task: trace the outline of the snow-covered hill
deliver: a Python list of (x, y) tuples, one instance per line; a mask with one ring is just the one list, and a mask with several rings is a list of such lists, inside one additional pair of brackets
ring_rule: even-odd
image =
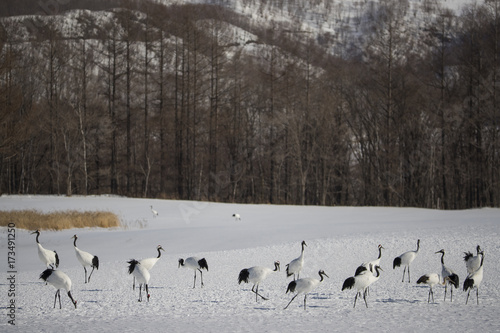
[[(365, 330), (419, 332), (429, 331), (492, 332), (500, 330), (498, 318), (500, 289), (498, 280), (500, 209), (445, 211), (407, 208), (337, 207), (324, 207), (220, 204), (200, 202), (100, 197), (2, 196), (0, 200), (0, 210), (36, 209), (46, 211), (73, 209), (82, 210), (106, 210), (114, 212), (121, 217), (124, 227), (111, 230), (96, 229), (68, 230), (58, 232), (42, 231), (40, 241), (44, 247), (58, 251), (61, 262), (59, 269), (67, 273), (73, 281), (72, 294), (78, 302), (78, 309), (74, 309), (65, 293), (61, 294), (62, 310), (53, 308), (54, 288), (43, 283), (38, 277), (45, 268), (38, 258), (35, 237), (25, 230), (17, 229), (15, 242), (16, 272), (15, 297), (2, 297), (2, 313), (8, 313), (7, 302), (14, 298), (16, 303), (16, 327), (24, 332), (82, 331), (87, 330), (136, 332), (147, 330), (177, 332), (194, 331), (215, 332), (350, 331)], [(307, 311), (302, 310), (303, 297), (299, 296), (287, 310), (283, 310), (293, 295), (284, 293), (291, 278), (286, 278), (285, 265), (300, 254), (300, 242), (306, 240), (304, 269), (300, 277), (316, 277), (320, 268), (330, 276), (308, 296)], [(361, 300), (353, 310), (355, 291), (341, 291), (343, 280), (352, 275), (359, 263), (377, 258), (377, 244), (384, 245), (381, 261), (382, 277), (371, 287), (367, 309)], [(460, 275), (460, 289), (455, 290), (453, 303), (443, 301), (444, 288), (435, 287), (435, 303), (427, 303), (428, 287), (414, 283), (422, 274), (441, 271), (440, 255), (434, 253), (442, 248), (446, 250), (445, 262)], [(132, 291), (132, 278), (127, 272), (126, 260), (156, 256), (158, 243), (166, 250), (151, 273), (149, 302), (137, 303), (138, 291)], [(484, 279), (479, 292), (479, 306), (473, 291), (469, 304), (465, 305), (466, 293), (461, 290), (466, 273), (462, 257), (464, 251), (474, 251), (478, 243), (485, 250)], [(269, 276), (258, 291), (270, 300), (256, 302), (250, 285), (236, 283), (241, 269), (257, 265), (272, 267), (275, 260), (281, 261), (281, 272)], [(84, 272), (76, 258), (71, 237), (78, 234), (78, 248), (98, 255), (101, 265), (89, 284), (83, 284)], [(192, 289), (193, 271), (178, 267), (178, 259), (194, 255), (207, 258), (209, 270), (203, 274), (205, 287)], [(411, 266), (411, 283), (401, 283), (403, 269), (392, 269), (392, 259), (406, 251), (415, 249), (417, 239), (421, 240), (420, 253)], [(4, 278), (7, 274), (7, 228), (1, 228), (0, 246)], [(2, 331), (11, 329), (4, 314), (0, 326)], [(1, 284), (2, 294), (6, 295), (10, 285), (5, 278)], [(151, 213), (150, 204), (160, 213), (155, 219)], [(231, 215), (238, 212), (242, 221), (236, 221)]]

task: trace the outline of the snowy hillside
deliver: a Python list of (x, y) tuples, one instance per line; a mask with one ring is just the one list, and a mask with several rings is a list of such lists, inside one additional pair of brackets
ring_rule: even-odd
[[(114, 212), (121, 217), (124, 227), (112, 230), (90, 229), (55, 232), (42, 231), (39, 240), (44, 247), (58, 251), (61, 261), (59, 269), (67, 273), (73, 282), (72, 293), (79, 307), (75, 310), (65, 292), (61, 293), (62, 309), (53, 309), (54, 288), (43, 283), (38, 277), (45, 268), (38, 258), (35, 237), (25, 230), (16, 229), (16, 296), (16, 327), (24, 332), (82, 331), (87, 330), (136, 332), (145, 330), (177, 332), (281, 332), (356, 331), (362, 329), (414, 332), (434, 331), (491, 332), (500, 330), (498, 321), (500, 285), (496, 278), (498, 274), (500, 217), (500, 209), (484, 209), (461, 211), (443, 211), (419, 209), (245, 205), (107, 197), (2, 196), (0, 200), (0, 210), (36, 209), (42, 211), (74, 209), (81, 210), (106, 210)], [(293, 296), (285, 293), (291, 278), (286, 278), (285, 265), (300, 254), (302, 240), (306, 240), (304, 268), (301, 277), (318, 277), (317, 271), (322, 268), (330, 277), (309, 294), (306, 311), (302, 310), (303, 297), (299, 295), (287, 310), (283, 309)], [(344, 280), (353, 274), (358, 264), (377, 258), (377, 244), (384, 245), (381, 261), (383, 271), (380, 279), (370, 289), (367, 309), (360, 299), (353, 310), (354, 290), (340, 291)], [(460, 289), (454, 290), (453, 303), (443, 301), (444, 288), (435, 286), (435, 303), (427, 304), (428, 287), (414, 283), (422, 274), (441, 271), (440, 255), (434, 253), (442, 248), (446, 250), (445, 263), (460, 275)], [(152, 271), (149, 287), (151, 297), (149, 302), (137, 302), (138, 290), (132, 291), (132, 276), (128, 275), (126, 260), (157, 256), (156, 247), (159, 243), (166, 250)], [(478, 243), (485, 250), (484, 279), (479, 291), (479, 306), (473, 291), (469, 304), (465, 305), (466, 293), (461, 290), (466, 273), (462, 257), (464, 251), (474, 251)], [(251, 283), (238, 285), (237, 278), (241, 269), (257, 265), (272, 267), (275, 260), (281, 261), (281, 272), (271, 274), (261, 285), (259, 292), (270, 300), (256, 302)], [(71, 237), (78, 234), (78, 247), (100, 257), (100, 269), (93, 274), (90, 284), (84, 284), (84, 272), (76, 258)], [(191, 256), (206, 257), (209, 269), (203, 275), (205, 287), (192, 289), (193, 271), (178, 267), (178, 259)], [(421, 240), (420, 252), (411, 267), (411, 283), (401, 283), (403, 268), (392, 269), (392, 259), (406, 251), (415, 250), (417, 238)], [(7, 228), (2, 228), (0, 245), (4, 278), (7, 273)], [(0, 330), (5, 331), (11, 329), (4, 314)], [(6, 296), (9, 285), (5, 279), (1, 284), (2, 294)], [(2, 297), (2, 313), (8, 312), (6, 297)], [(149, 205), (160, 213), (154, 219)], [(241, 213), (241, 221), (236, 221), (231, 215)]]

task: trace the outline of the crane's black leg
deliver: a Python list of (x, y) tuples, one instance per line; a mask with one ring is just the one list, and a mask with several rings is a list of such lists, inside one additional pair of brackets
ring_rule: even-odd
[(141, 302), (142, 300), (142, 284), (140, 284), (139, 287), (139, 297), (138, 301)]
[(408, 264), (408, 281), (410, 284), (410, 267)]
[(354, 304), (353, 308), (355, 308), (356, 303), (358, 295), (359, 295), (359, 292), (357, 292), (355, 297)]
[(135, 290), (135, 275), (133, 278), (133, 290)]
[[(259, 296), (264, 300), (268, 300), (267, 298), (258, 293), (258, 291), (259, 285), (257, 284), (253, 286), (252, 289), (252, 293), (253, 291), (256, 295), (256, 301), (258, 301), (257, 296)], [(256, 292), (254, 289), (256, 286)]]
[(364, 293), (364, 299), (366, 307), (368, 308), (366, 297), (366, 290)]
[(432, 297), (433, 303), (434, 303), (433, 291), (431, 287), (430, 289), (430, 293)]
[(196, 278), (196, 270), (194, 270), (194, 281), (193, 288), (195, 288)]
[(147, 301), (149, 302), (150, 295), (149, 292), (148, 288), (148, 284), (145, 284), (146, 293), (147, 297)]
[(298, 295), (299, 294), (296, 294), (287, 305), (284, 309), (287, 309), (290, 304)]
[(469, 296), (470, 294), (470, 289), (469, 289), (466, 300), (466, 304), (467, 306)]
[(95, 268), (96, 267), (93, 267), (91, 272), (89, 276), (88, 277), (87, 283), (88, 282), (90, 282), (90, 279), (93, 272)]
[(450, 286), (450, 293), (451, 297), (450, 301), (452, 302), (453, 298), (453, 286)]
[(62, 309), (61, 301), (60, 292), (60, 288), (57, 292), (58, 300), (59, 298), (60, 309)]
[(477, 305), (479, 305), (478, 292), (478, 288), (476, 288), (477, 303)]
[(84, 267), (85, 275), (85, 279), (84, 283), (87, 283), (88, 279), (87, 281), (87, 272), (86, 267)]
[(202, 270), (200, 269), (198, 269), (200, 273), (201, 285), (202, 288), (204, 286), (202, 274)]
[(54, 305), (54, 309), (56, 304), (57, 299), (58, 289), (55, 294)]
[(444, 297), (444, 301), (446, 301), (447, 287), (448, 284), (445, 282), (445, 290)]
[(306, 304), (307, 294), (305, 294), (304, 299), (304, 310), (306, 310)]
[(404, 268), (402, 282), (404, 282), (404, 280), (406, 269), (406, 265)]

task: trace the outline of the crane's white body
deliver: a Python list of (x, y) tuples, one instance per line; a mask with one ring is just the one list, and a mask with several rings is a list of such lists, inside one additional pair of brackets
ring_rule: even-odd
[(448, 285), (451, 285), (450, 290), (451, 300), (452, 302), (453, 296), (453, 286), (458, 289), (459, 283), (459, 276), (452, 269), (445, 265), (444, 261), (444, 257), (445, 253), (444, 249), (440, 249), (442, 250), (436, 252), (436, 254), (438, 253), (442, 253), (441, 260), (442, 268), (441, 275), (443, 279), (445, 287), (444, 302), (446, 299), (446, 297)]
[(160, 250), (165, 250), (160, 246), (157, 247), (158, 253), (158, 257), (146, 258), (139, 260), (141, 266), (148, 270), (151, 270), (156, 264), (159, 260), (161, 256), (161, 254)]
[(71, 280), (68, 275), (61, 271), (49, 268), (42, 272), (39, 278), (44, 280), (48, 284), (52, 285), (56, 290), (55, 298), (54, 303), (54, 309), (56, 302), (58, 296), (59, 298), (60, 308), (62, 308), (61, 304), (60, 295), (60, 289), (63, 289), (67, 291), (68, 296), (71, 300), (76, 309), (77, 303), (73, 298), (71, 294), (71, 288), (72, 284)]
[(286, 293), (291, 292), (295, 292), (297, 293), (290, 301), (285, 308), (286, 310), (290, 304), (299, 294), (304, 293), (304, 311), (306, 308), (306, 304), (307, 294), (314, 289), (324, 280), (324, 276), (329, 277), (322, 269), (317, 273), (320, 275), (320, 279), (310, 278), (310, 277), (298, 279), (290, 282), (287, 289)]
[(153, 218), (156, 218), (158, 216), (158, 212), (154, 209), (153, 208), (152, 204), (150, 207), (151, 209), (152, 215), (153, 213)]
[[(267, 299), (258, 293), (259, 285), (262, 281), (266, 279), (270, 273), (274, 272), (279, 271), (280, 267), (279, 260), (274, 263), (275, 267), (274, 270), (270, 268), (261, 266), (255, 266), (241, 270), (238, 279), (239, 285), (242, 282), (249, 283), (253, 284), (252, 290), (256, 295), (256, 301), (258, 301), (257, 295), (258, 297), (259, 295), (262, 299), (267, 300)], [(253, 289), (256, 288), (256, 290)]]
[(431, 295), (432, 297), (433, 303), (434, 301), (433, 290), (432, 288), (436, 285), (438, 284), (445, 285), (445, 281), (441, 281), (441, 277), (439, 274), (435, 273), (427, 273), (429, 274), (425, 274), (422, 276), (417, 280), (417, 284), (419, 284), (423, 283), (429, 285), (428, 304), (430, 301)]
[(481, 264), (481, 257), (480, 252), (481, 254), (481, 249), (479, 245), (478, 244), (476, 250), (478, 255), (474, 256), (473, 256), (471, 252), (464, 252), (464, 260), (466, 265), (467, 273), (467, 274), (471, 274), (478, 270)]
[[(157, 249), (158, 253), (157, 257), (147, 258), (142, 259), (138, 261), (143, 268), (149, 271), (152, 269), (159, 260), (161, 256), (161, 251), (165, 251), (160, 244), (159, 246), (158, 244)], [(136, 280), (134, 275), (133, 288), (135, 291)]]
[(133, 259), (127, 262), (131, 265), (129, 265), (129, 274), (132, 274), (139, 284), (139, 297), (138, 301), (141, 302), (142, 300), (142, 287), (144, 284), (147, 297), (148, 302), (150, 297), (148, 286), (150, 278), (150, 272), (145, 268), (141, 265), (139, 261)]
[(479, 306), (478, 291), (478, 290), (480, 286), (483, 279), (483, 271), (484, 255), (484, 251), (483, 251), (479, 254), (481, 257), (481, 259), (479, 268), (474, 272), (468, 275), (464, 282), (463, 289), (464, 291), (468, 291), (466, 302), (466, 304), (468, 303), (469, 295), (470, 295), (470, 291), (475, 288), (476, 289), (477, 303)]
[[(99, 262), (97, 257), (85, 251), (79, 249), (76, 244), (77, 238), (78, 238), (76, 234), (72, 237), (74, 239), (74, 243), (75, 253), (78, 260), (83, 267), (85, 272), (85, 283), (89, 282), (94, 269), (99, 267)], [(92, 270), (87, 280), (87, 271), (86, 267), (92, 267)]]
[(293, 260), (288, 264), (286, 265), (286, 269), (287, 277), (293, 275), (295, 280), (299, 278), (299, 274), (303, 267), (304, 263), (304, 250), (307, 245), (304, 240), (303, 242), (302, 240), (301, 247), (302, 247), (301, 254), (299, 257)]
[(31, 234), (37, 234), (36, 239), (38, 250), (38, 255), (41, 262), (48, 268), (57, 268), (59, 265), (59, 259), (57, 253), (54, 251), (46, 249), (41, 245), (39, 241), (40, 232), (41, 231), (37, 230)]
[[(368, 307), (366, 297), (368, 287), (375, 282), (380, 278), (380, 270), (381, 270), (380, 266), (375, 266), (375, 268), (368, 269), (363, 271), (357, 275), (350, 277), (345, 280), (343, 284), (342, 291), (346, 289), (355, 289), (357, 290), (354, 302), (354, 308), (358, 297), (362, 292), (365, 303), (366, 307)], [(372, 274), (372, 270), (376, 272), (376, 275)]]
[(418, 239), (417, 242), (417, 249), (414, 251), (408, 251), (395, 258), (393, 262), (393, 269), (402, 265), (404, 266), (404, 268), (402, 282), (404, 282), (404, 276), (407, 268), (408, 270), (408, 281), (410, 284), (410, 265), (418, 255), (420, 243), (420, 239)]
[(201, 282), (201, 287), (205, 286), (204, 285), (203, 280), (202, 269), (206, 269), (208, 272), (208, 266), (205, 258), (191, 257), (186, 258), (188, 259), (179, 259), (179, 263), (178, 267), (183, 267), (191, 269), (195, 270), (194, 271), (194, 281), (193, 288), (195, 288), (196, 280), (196, 272), (198, 271), (200, 272)]

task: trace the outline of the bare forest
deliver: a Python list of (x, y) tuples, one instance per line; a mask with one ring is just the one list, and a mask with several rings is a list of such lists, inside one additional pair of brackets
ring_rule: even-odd
[[(327, 9), (336, 15), (335, 32), (293, 29), (301, 24), (269, 20), (270, 24), (260, 24), (222, 4), (164, 5), (142, 1), (140, 7), (129, 2), (120, 8), (74, 9), (51, 15), (7, 16), (0, 18), (0, 194), (114, 195), (227, 202), (314, 205), (341, 205), (406, 206), (448, 209), (500, 206), (500, 163), (499, 56), (500, 0), (463, 8), (458, 14), (422, 0), (418, 24), (408, 24), (414, 15), (407, 1), (387, 0), (347, 15), (341, 7)], [(280, 8), (280, 1), (260, 1), (263, 10)], [(306, 17), (297, 4), (295, 17)]]

